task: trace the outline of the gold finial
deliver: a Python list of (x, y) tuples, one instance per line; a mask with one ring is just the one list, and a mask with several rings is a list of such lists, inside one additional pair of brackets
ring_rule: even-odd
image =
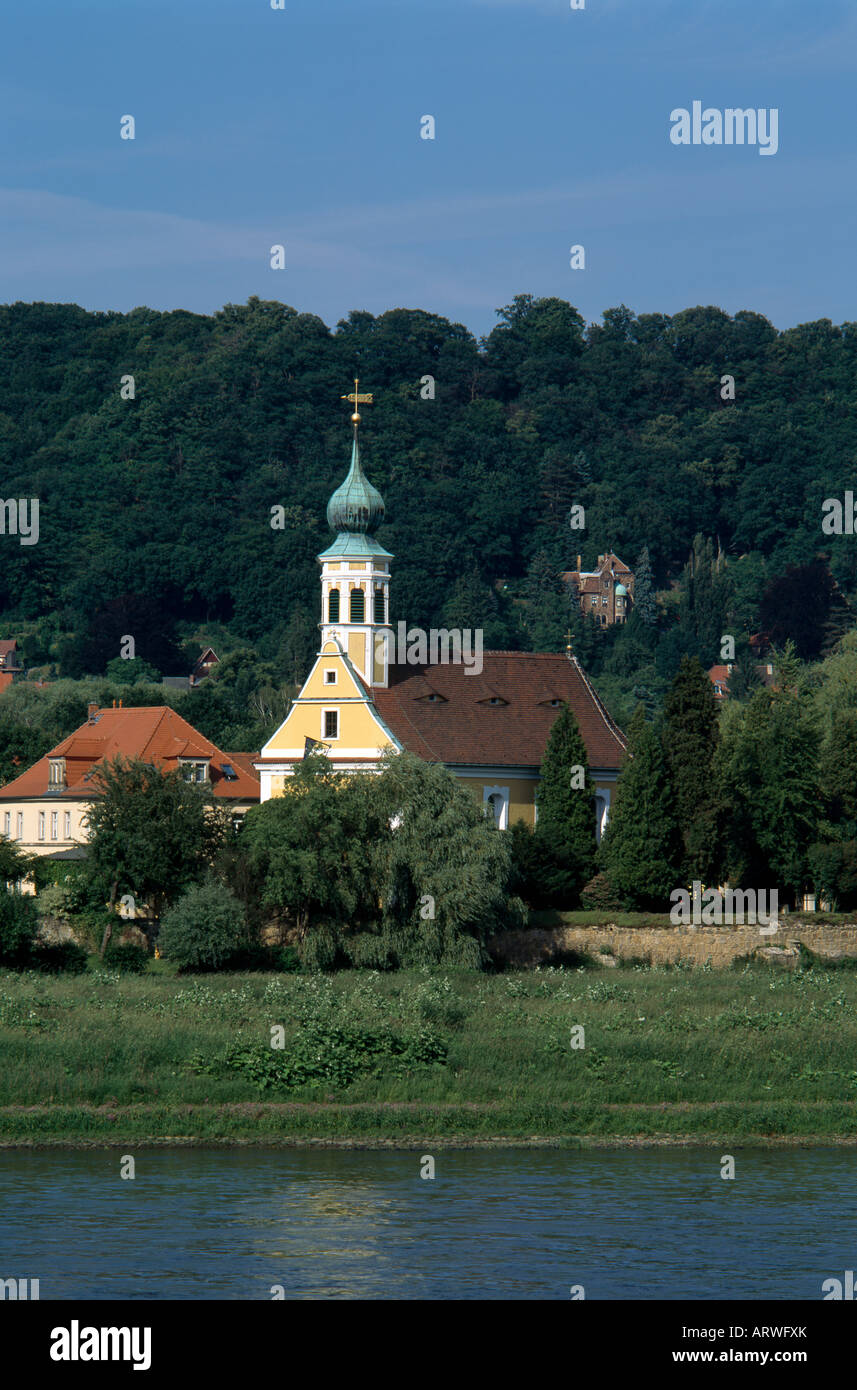
[(341, 399), (346, 400), (354, 404), (355, 408), (350, 418), (356, 429), (362, 419), (357, 408), (360, 404), (369, 404), (373, 403), (373, 393), (359, 393), (359, 379), (355, 378), (354, 384), (355, 388), (353, 393), (342, 396)]

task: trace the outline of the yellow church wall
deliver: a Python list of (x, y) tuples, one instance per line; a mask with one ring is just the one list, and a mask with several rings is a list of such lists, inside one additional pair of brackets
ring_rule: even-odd
[[(366, 756), (374, 755), (376, 749), (394, 746), (365, 703), (338, 702), (335, 697), (318, 704), (296, 703), (279, 732), (263, 750), (263, 757), (270, 758), (288, 754), (288, 750), (303, 749), (305, 737), (330, 743), (330, 755), (335, 758), (337, 747), (366, 751)], [(339, 737), (334, 740), (325, 739), (322, 730), (322, 713), (325, 708), (339, 710)]]
[(365, 653), (365, 636), (361, 633), (349, 633), (348, 638), (348, 656), (351, 662), (361, 671)]

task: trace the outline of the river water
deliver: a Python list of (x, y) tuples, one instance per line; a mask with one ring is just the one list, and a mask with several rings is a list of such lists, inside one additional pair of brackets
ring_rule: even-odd
[(192, 1149), (136, 1151), (134, 1179), (121, 1179), (118, 1151), (0, 1151), (0, 1278), (39, 1279), (41, 1299), (271, 1299), (280, 1288), (286, 1298), (570, 1299), (573, 1286), (583, 1286), (586, 1299), (822, 1299), (822, 1282), (857, 1268), (857, 1149), (734, 1150), (735, 1178), (722, 1179), (719, 1148), (616, 1151), (447, 1150), (435, 1147), (435, 1178), (421, 1178), (420, 1152)]

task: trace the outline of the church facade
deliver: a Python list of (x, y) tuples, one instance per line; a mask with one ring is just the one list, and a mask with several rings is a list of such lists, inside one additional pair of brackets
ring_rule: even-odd
[[(286, 719), (263, 749), (255, 766), (260, 776), (262, 801), (281, 794), (297, 763), (316, 747), (343, 773), (376, 772), (384, 752), (410, 751), (426, 761), (445, 764), (503, 829), (522, 819), (531, 827), (537, 818), (536, 795), (540, 764), (552, 725), (564, 702), (574, 711), (586, 748), (591, 777), (596, 789), (596, 832), (601, 836), (626, 744), (573, 654), (482, 651), (479, 662), (462, 663), (460, 633), (407, 631), (408, 646), (396, 640), (390, 621), (391, 555), (373, 536), (384, 517), (384, 502), (362, 471), (358, 438), (358, 392), (355, 388), (354, 432), (350, 472), (328, 502), (327, 521), (336, 538), (321, 555), (320, 653)], [(425, 662), (426, 648), (438, 660)]]

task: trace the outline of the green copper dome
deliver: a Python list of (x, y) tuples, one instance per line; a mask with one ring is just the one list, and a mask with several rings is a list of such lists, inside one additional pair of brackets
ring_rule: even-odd
[(628, 591), (626, 587), (621, 583), (616, 585), (615, 592), (616, 597), (624, 596), (628, 596)]
[(385, 508), (381, 494), (366, 479), (360, 464), (358, 444), (355, 431), (350, 470), (345, 480), (332, 495), (327, 506), (327, 521), (332, 530), (341, 533), (371, 535), (384, 518)]

